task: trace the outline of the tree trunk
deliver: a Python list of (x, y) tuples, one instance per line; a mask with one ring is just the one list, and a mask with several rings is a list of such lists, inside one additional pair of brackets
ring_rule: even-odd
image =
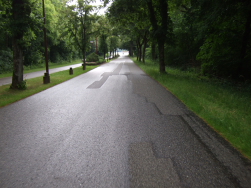
[(147, 43), (147, 42), (146, 40), (143, 46), (143, 50), (142, 59), (143, 63), (145, 63), (145, 55)]
[(160, 13), (160, 25), (158, 25), (156, 13), (154, 9), (152, 0), (149, 0), (147, 3), (150, 15), (150, 20), (154, 30), (157, 40), (158, 44), (159, 56), (159, 69), (161, 73), (165, 73), (166, 72), (165, 69), (164, 49), (166, 38), (167, 29), (168, 25), (168, 4), (166, 0), (159, 0), (159, 5), (158, 9)]
[(156, 52), (156, 43), (154, 42), (152, 42), (152, 48), (151, 46), (152, 52), (152, 59), (154, 60), (158, 59), (155, 57), (157, 57)]
[(139, 53), (138, 51), (139, 55), (138, 53), (140, 63), (142, 60), (142, 45), (140, 44), (138, 48), (140, 49), (138, 49)]
[(133, 51), (133, 41), (130, 41), (130, 47), (129, 54), (132, 58), (134, 54)]
[(161, 73), (166, 73), (165, 66), (165, 47), (166, 37), (168, 26), (168, 4), (167, 0), (160, 0), (160, 5), (159, 9), (160, 9), (161, 20), (160, 33), (161, 33), (159, 37), (158, 36), (159, 54), (160, 72)]
[(98, 42), (98, 38), (96, 36), (96, 54), (99, 55)]
[(83, 30), (83, 42), (82, 46), (83, 50), (82, 48), (83, 58), (83, 70), (86, 70), (86, 41), (87, 43), (86, 38), (86, 29), (84, 25)]
[(147, 44), (149, 39), (147, 38), (148, 32), (149, 31), (145, 31), (145, 34), (143, 40), (143, 47), (142, 51), (143, 49), (142, 56), (142, 60), (144, 64), (145, 62), (145, 55)]
[(83, 53), (83, 62), (82, 67), (83, 65), (83, 70), (86, 70), (86, 56), (85, 52), (81, 52)]
[(15, 37), (13, 40), (13, 54), (14, 68), (13, 72), (11, 88), (14, 89), (20, 89), (20, 85), (22, 84), (23, 80), (23, 53), (21, 48), (19, 44), (18, 45), (18, 41)]
[(137, 60), (141, 62), (142, 60), (142, 48), (144, 41), (144, 39), (142, 39), (142, 43), (140, 38), (140, 36), (137, 40), (137, 41), (138, 55), (136, 56), (138, 56), (137, 59)]
[(250, 43), (250, 39), (251, 27), (250, 28), (251, 20), (251, 11), (249, 11), (247, 17), (245, 25), (245, 29), (242, 39), (242, 45), (240, 55), (240, 61), (237, 71), (236, 76), (237, 78), (241, 75), (243, 74), (243, 66), (245, 62), (245, 58), (247, 54), (247, 52), (248, 44)]
[[(23, 78), (23, 54), (21, 45), (21, 41), (23, 37), (24, 33), (22, 30), (15, 30), (13, 34), (13, 69), (14, 67), (13, 72), (11, 88), (14, 89), (20, 89), (21, 84), (22, 86)], [(24, 19), (27, 10), (25, 10), (25, 1), (23, 0), (14, 0), (12, 1), (13, 21), (15, 20), (15, 24), (13, 26), (14, 28), (25, 27), (25, 25), (22, 25), (22, 19)]]
[(159, 69), (160, 73), (166, 73), (165, 66), (165, 56), (164, 58), (165, 50), (164, 52), (165, 47), (165, 43), (161, 41), (158, 42), (159, 56)]
[(140, 54), (139, 49), (139, 42), (137, 38), (136, 42), (137, 52), (137, 61), (140, 61), (139, 54)]

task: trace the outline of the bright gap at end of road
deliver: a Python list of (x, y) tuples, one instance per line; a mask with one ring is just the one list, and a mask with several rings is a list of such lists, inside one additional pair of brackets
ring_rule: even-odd
[[(106, 6), (107, 7), (102, 7), (100, 10), (99, 8), (98, 15), (104, 15), (108, 8), (112, 3), (113, 2), (109, 2)], [(90, 5), (97, 6), (103, 6), (104, 4), (104, 2), (99, 1), (101, 0), (96, 0), (95, 2), (91, 2)], [(74, 5), (75, 4), (76, 5), (77, 4), (77, 0), (73, 0), (69, 2), (68, 1), (68, 5)]]

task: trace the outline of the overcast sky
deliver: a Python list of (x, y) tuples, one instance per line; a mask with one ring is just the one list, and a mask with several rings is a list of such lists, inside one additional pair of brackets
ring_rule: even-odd
[[(101, 0), (97, 0), (94, 2), (89, 4), (96, 6), (103, 5), (103, 2), (99, 1)], [(99, 10), (99, 14), (105, 14), (105, 11), (108, 9), (106, 8), (110, 5), (107, 5), (106, 7)], [(77, 0), (75, 0), (71, 3), (68, 4), (76, 4)], [(109, 4), (111, 4), (110, 2)]]

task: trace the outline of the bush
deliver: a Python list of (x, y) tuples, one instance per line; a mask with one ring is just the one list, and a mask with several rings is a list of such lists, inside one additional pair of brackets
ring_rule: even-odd
[(25, 58), (24, 65), (27, 66), (35, 66), (40, 65), (44, 63), (44, 55), (41, 51), (37, 50), (30, 50), (25, 54)]
[(12, 64), (13, 57), (12, 57), (13, 55), (11, 50), (0, 50), (0, 74), (4, 72), (11, 72), (13, 69), (13, 62)]
[(197, 60), (201, 61), (202, 63), (202, 74), (206, 75), (210, 75), (224, 77), (230, 77), (234, 75), (237, 69), (239, 62), (239, 56), (238, 52), (240, 51), (240, 42), (239, 42), (235, 39), (228, 33), (227, 34), (222, 32), (220, 36), (226, 35), (226, 37), (225, 38), (221, 38), (217, 36), (213, 35), (209, 36), (201, 47), (200, 51), (197, 55)]
[(103, 57), (99, 57), (99, 59), (97, 63), (100, 63), (98, 64), (105, 62), (105, 59)]
[(98, 62), (99, 60), (99, 56), (95, 53), (91, 53), (91, 54), (87, 56), (86, 61), (89, 62)]

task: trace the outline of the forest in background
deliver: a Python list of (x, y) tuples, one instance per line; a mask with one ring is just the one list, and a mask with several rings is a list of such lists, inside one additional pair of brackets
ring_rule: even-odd
[(44, 22), (42, 1), (32, 0), (0, 0), (0, 74), (9, 71), (13, 71), (13, 77), (16, 77), (16, 82), (11, 84), (15, 88), (22, 80), (23, 66), (44, 65), (44, 25), (47, 31), (48, 51), (49, 61), (55, 63), (77, 59), (86, 59), (86, 55), (93, 52), (104, 55), (108, 52), (114, 52), (118, 47), (130, 50), (130, 56), (136, 55), (139, 61), (145, 62), (145, 58), (159, 61), (159, 72), (166, 73), (166, 66), (178, 67), (184, 70), (195, 69), (201, 74), (209, 77), (229, 79), (250, 83), (251, 75), (251, 50), (250, 45), (251, 23), (251, 2), (247, 0), (226, 0), (222, 1), (210, 0), (115, 0), (103, 0), (104, 4), (112, 2), (106, 15), (96, 15), (100, 7), (91, 6), (92, 0), (77, 0), (76, 4), (70, 5), (67, 0), (45, 0), (46, 24)]
[[(119, 43), (119, 39), (115, 30), (112, 29), (109, 23), (104, 15), (99, 15), (98, 12), (101, 7), (91, 5), (92, 0), (81, 0), (70, 3), (73, 1), (65, 0), (0, 0), (0, 74), (13, 71), (12, 88), (18, 90), (23, 83), (23, 68), (30, 66), (37, 66), (45, 64), (45, 42), (47, 45), (49, 63), (59, 63), (65, 61), (71, 61), (77, 59), (83, 59), (85, 68), (85, 61), (88, 55), (92, 53), (91, 57), (94, 57), (93, 52), (100, 56), (109, 53), (114, 55)], [(43, 9), (45, 12), (45, 18), (43, 15)], [(44, 34), (46, 31), (46, 38)]]
[[(159, 63), (170, 66), (179, 67), (185, 70), (192, 68), (196, 68), (202, 74), (210, 77), (223, 78), (247, 82), (251, 77), (251, 49), (250, 47), (251, 1), (247, 0), (226, 0), (222, 1), (210, 0), (141, 0), (137, 1), (127, 0), (115, 0), (109, 10), (108, 16), (119, 28), (119, 24), (126, 37), (130, 38), (127, 43), (127, 47), (132, 52), (134, 48), (137, 59), (144, 62), (146, 57), (154, 60), (159, 58)], [(160, 72), (165, 72), (165, 69), (160, 67)]]

